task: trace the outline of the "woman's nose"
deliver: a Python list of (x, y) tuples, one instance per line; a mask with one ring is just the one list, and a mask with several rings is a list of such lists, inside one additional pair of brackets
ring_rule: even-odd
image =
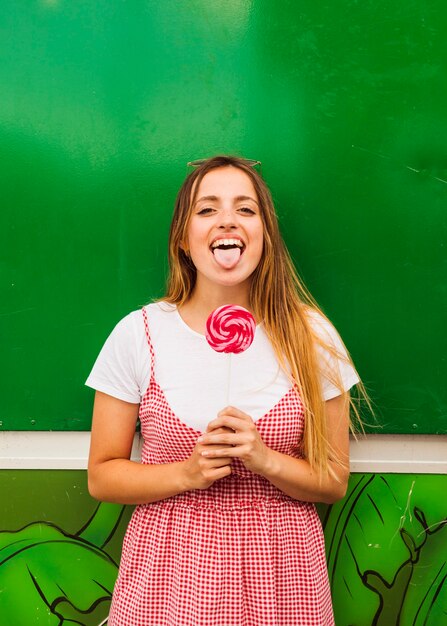
[(228, 210), (221, 213), (220, 218), (219, 228), (224, 229), (234, 228), (237, 226), (236, 221), (236, 217), (234, 213), (232, 211)]

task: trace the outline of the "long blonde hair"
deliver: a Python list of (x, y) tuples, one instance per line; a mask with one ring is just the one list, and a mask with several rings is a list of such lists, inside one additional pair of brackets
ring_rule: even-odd
[[(257, 195), (264, 229), (264, 246), (262, 258), (252, 276), (250, 292), (250, 304), (257, 320), (262, 320), (265, 331), (271, 342), (280, 365), (296, 385), (305, 409), (305, 422), (302, 452), (312, 467), (322, 476), (328, 472), (334, 474), (329, 465), (329, 460), (340, 462), (335, 451), (330, 448), (328, 441), (325, 412), (316, 348), (318, 344), (334, 356), (352, 364), (350, 357), (338, 353), (334, 346), (324, 342), (320, 335), (315, 332), (309, 318), (309, 313), (313, 311), (328, 321), (298, 275), (281, 235), (270, 191), (260, 174), (246, 160), (232, 156), (217, 156), (206, 160), (188, 175), (178, 193), (169, 235), (169, 275), (164, 300), (180, 307), (188, 301), (194, 289), (196, 277), (195, 267), (181, 244), (187, 240), (187, 233), (191, 212), (201, 180), (212, 169), (231, 166), (244, 171), (250, 178)], [(329, 374), (329, 381), (344, 392), (338, 370)], [(360, 422), (359, 410), (351, 397), (350, 403), (355, 419)], [(367, 393), (360, 382), (358, 386), (361, 395), (367, 399)]]

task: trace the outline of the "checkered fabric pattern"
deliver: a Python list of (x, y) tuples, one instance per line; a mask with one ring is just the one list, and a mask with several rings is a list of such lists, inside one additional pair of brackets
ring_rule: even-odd
[[(113, 597), (109, 626), (334, 626), (321, 525), (314, 505), (289, 498), (265, 479), (249, 471), (236, 459), (231, 475), (216, 482), (207, 490), (194, 490), (136, 508), (125, 536), (119, 574)], [(161, 389), (153, 377), (139, 409), (144, 442), (141, 462), (154, 464), (181, 461), (190, 456), (199, 433), (181, 421), (171, 410)], [(268, 413), (255, 423), (267, 446), (298, 458), (303, 431), (303, 405), (295, 390), (290, 390)], [(150, 339), (146, 315), (142, 309), (153, 367), (155, 356)]]

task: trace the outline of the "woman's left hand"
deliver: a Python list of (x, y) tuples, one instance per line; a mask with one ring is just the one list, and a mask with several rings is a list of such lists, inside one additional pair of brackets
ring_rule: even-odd
[[(215, 448), (202, 451), (203, 455), (209, 457), (229, 457), (240, 458), (246, 468), (255, 473), (262, 474), (265, 470), (271, 450), (264, 443), (251, 417), (235, 407), (227, 407), (218, 413), (218, 417), (209, 423), (205, 434), (198, 439), (202, 445), (230, 444), (232, 447)], [(213, 434), (214, 430), (223, 427), (230, 429), (234, 432)]]

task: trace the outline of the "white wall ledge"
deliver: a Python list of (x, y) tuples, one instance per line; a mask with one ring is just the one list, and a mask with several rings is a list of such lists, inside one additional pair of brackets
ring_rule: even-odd
[[(414, 473), (447, 474), (447, 435), (385, 435), (373, 434), (360, 437), (356, 440), (351, 439), (351, 473)], [(90, 432), (0, 432), (0, 469), (69, 469), (82, 470), (87, 468)], [(139, 454), (137, 437), (132, 457), (137, 461)]]
[(350, 451), (351, 461), (351, 472), (364, 473), (372, 472), (377, 473), (414, 473), (447, 474), (447, 435), (389, 435), (372, 434), (360, 437), (356, 440), (351, 439)]

